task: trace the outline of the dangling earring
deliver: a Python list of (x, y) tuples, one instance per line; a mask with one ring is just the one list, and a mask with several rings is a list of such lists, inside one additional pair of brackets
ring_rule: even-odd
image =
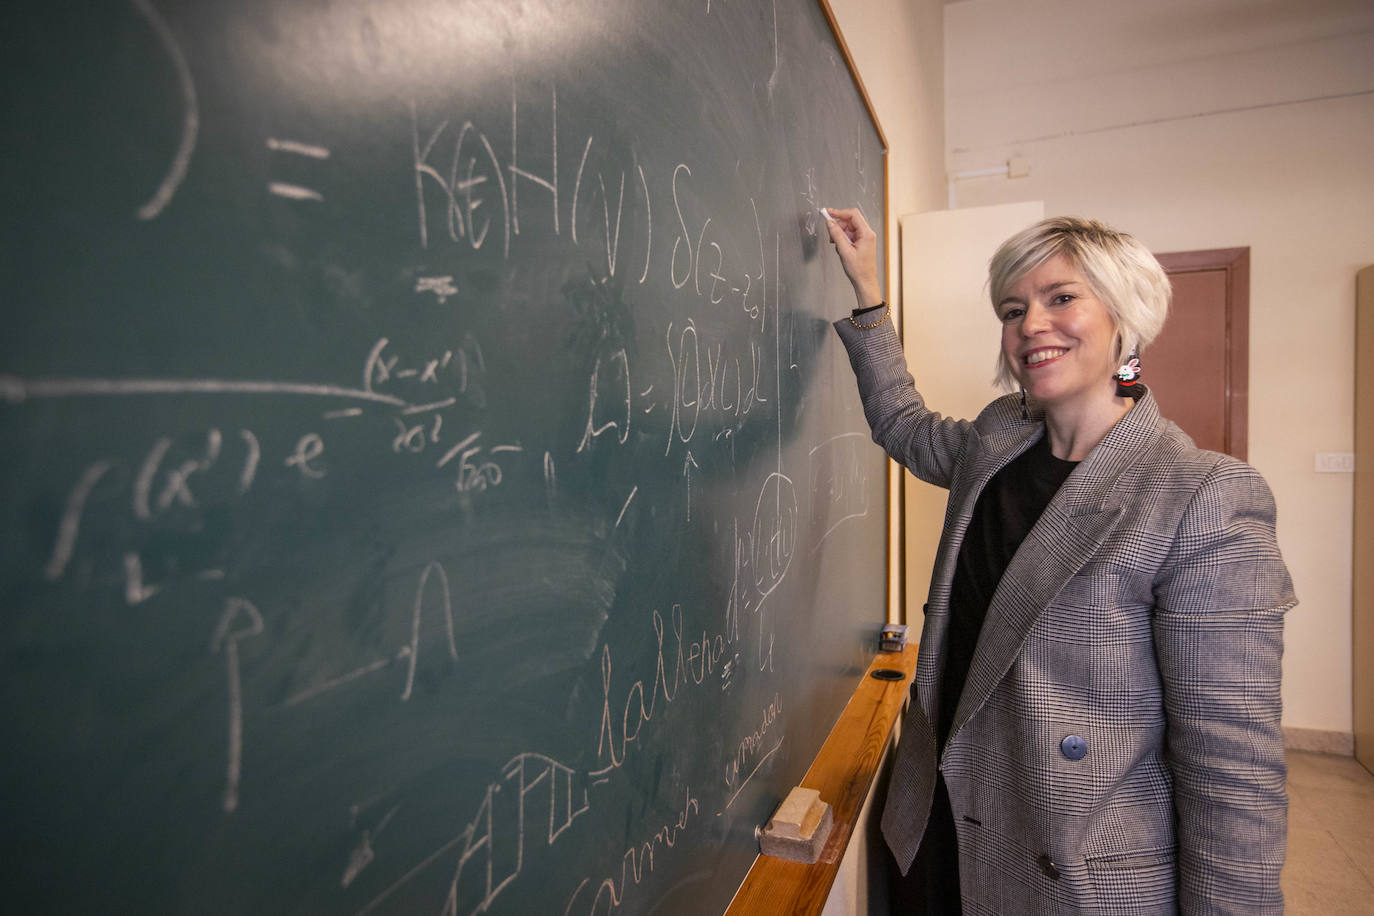
[(1020, 398), (1021, 416), (1024, 421), (1029, 421), (1029, 416), (1027, 406), (1027, 397), (1025, 388), (1021, 386), (1020, 393)]
[(1119, 367), (1114, 375), (1116, 382), (1115, 396), (1120, 397), (1126, 397), (1138, 399), (1143, 395), (1143, 389), (1137, 386), (1137, 381), (1142, 372), (1137, 349), (1133, 347), (1127, 363)]

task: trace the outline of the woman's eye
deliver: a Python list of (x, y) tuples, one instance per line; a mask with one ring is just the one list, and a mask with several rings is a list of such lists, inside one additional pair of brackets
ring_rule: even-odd
[(1072, 294), (1062, 293), (1055, 296), (1052, 300), (1054, 304), (1061, 305), (1067, 304), (1075, 298)]
[(1007, 309), (1002, 315), (1001, 318), (1003, 322), (1013, 320), (1020, 317), (1024, 314), (1024, 310), (1017, 307)]

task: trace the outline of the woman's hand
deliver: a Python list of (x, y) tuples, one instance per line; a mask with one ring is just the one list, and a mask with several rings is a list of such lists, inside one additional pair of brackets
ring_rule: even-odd
[(877, 267), (877, 236), (857, 208), (827, 208), (831, 218), (826, 221), (831, 243), (835, 246), (844, 270), (854, 289), (859, 308), (873, 307), (883, 302)]

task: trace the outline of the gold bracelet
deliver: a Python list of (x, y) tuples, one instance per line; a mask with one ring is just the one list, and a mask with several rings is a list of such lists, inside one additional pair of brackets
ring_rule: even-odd
[(855, 328), (865, 330), (872, 329), (878, 327), (889, 317), (890, 309), (890, 305), (885, 301), (880, 303), (883, 307), (883, 311), (879, 319), (871, 324), (859, 324), (851, 313), (849, 320)]

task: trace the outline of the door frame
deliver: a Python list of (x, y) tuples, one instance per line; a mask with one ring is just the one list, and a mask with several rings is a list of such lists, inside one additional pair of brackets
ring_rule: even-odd
[(1156, 254), (1156, 258), (1170, 276), (1183, 273), (1222, 270), (1226, 273), (1225, 333), (1224, 350), (1226, 389), (1225, 426), (1225, 452), (1237, 458), (1247, 461), (1248, 425), (1248, 369), (1250, 249), (1245, 247)]

